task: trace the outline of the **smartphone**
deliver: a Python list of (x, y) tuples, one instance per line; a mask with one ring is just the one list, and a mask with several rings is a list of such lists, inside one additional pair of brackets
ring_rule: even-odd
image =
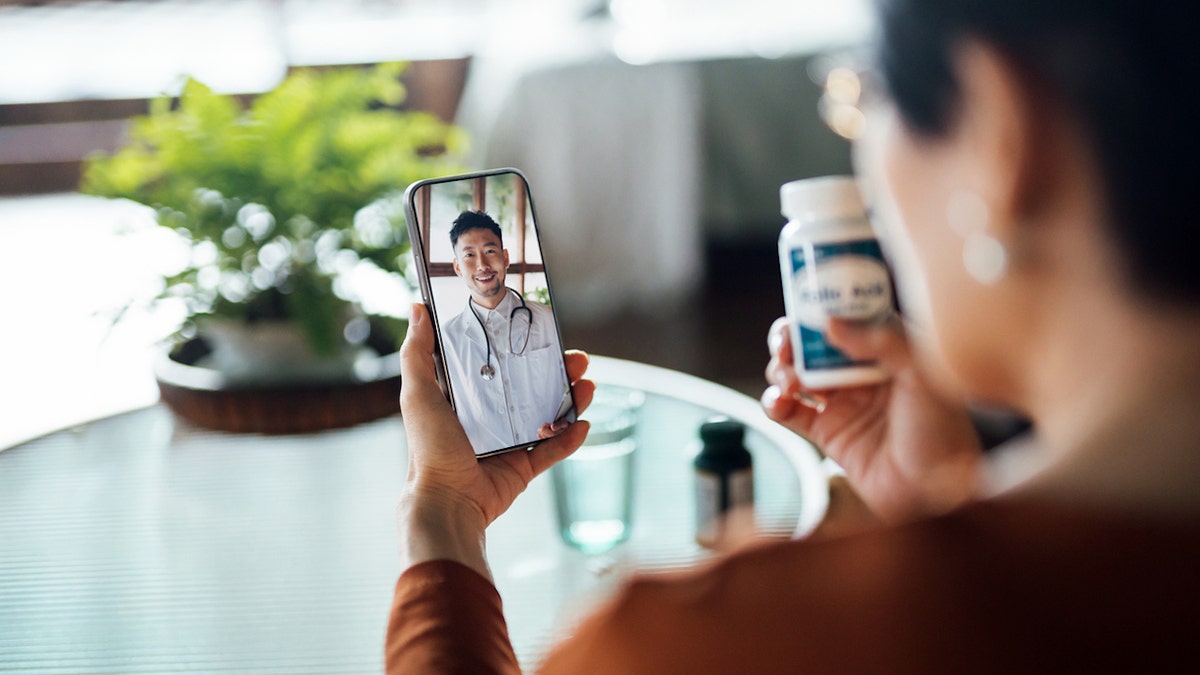
[(416, 181), (405, 192), (405, 210), (421, 295), (432, 316), (437, 342), (436, 355), (440, 382), (478, 457), (534, 447), (555, 423), (576, 421), (577, 413), (566, 370), (558, 319), (555, 313), (550, 278), (528, 182), (519, 170), (508, 168)]

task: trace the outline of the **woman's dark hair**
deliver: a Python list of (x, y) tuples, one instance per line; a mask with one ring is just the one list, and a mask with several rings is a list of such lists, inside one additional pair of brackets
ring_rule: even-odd
[(905, 123), (917, 133), (937, 137), (953, 125), (959, 89), (951, 63), (952, 49), (965, 36), (983, 40), (1009, 57), (1032, 88), (1076, 118), (1099, 164), (1113, 241), (1124, 250), (1132, 282), (1154, 296), (1200, 301), (1200, 269), (1194, 248), (1195, 203), (1200, 196), (1200, 110), (1197, 91), (1200, 86), (1200, 58), (1196, 46), (1196, 4), (1182, 0), (877, 0), (880, 20), (876, 59), (886, 89)]

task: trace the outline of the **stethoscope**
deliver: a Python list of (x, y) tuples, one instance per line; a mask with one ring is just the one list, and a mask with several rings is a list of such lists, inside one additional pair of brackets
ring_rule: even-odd
[[(521, 306), (513, 308), (508, 318), (508, 333), (510, 353), (521, 356), (526, 350), (532, 330), (533, 315), (522, 296), (513, 289), (506, 287), (506, 290), (516, 296), (521, 303)], [(489, 381), (495, 377), (495, 370), (491, 363), (492, 350), (487, 330), (481, 318), (473, 306), (473, 299), (468, 299), (468, 305), (480, 326), (485, 338), (487, 349), (486, 364), (480, 368), (480, 374), (483, 380)], [(525, 334), (525, 338), (519, 351), (514, 347), (512, 334), (513, 320), (517, 313), (524, 311), (529, 321), (529, 327)]]

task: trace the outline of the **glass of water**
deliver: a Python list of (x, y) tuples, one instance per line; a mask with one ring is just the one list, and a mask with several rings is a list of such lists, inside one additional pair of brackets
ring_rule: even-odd
[(640, 411), (645, 399), (641, 391), (599, 384), (591, 404), (581, 418), (592, 423), (588, 438), (574, 454), (550, 468), (558, 526), (562, 540), (589, 555), (605, 552), (628, 538), (631, 528), (634, 452), (636, 445), (634, 435)]

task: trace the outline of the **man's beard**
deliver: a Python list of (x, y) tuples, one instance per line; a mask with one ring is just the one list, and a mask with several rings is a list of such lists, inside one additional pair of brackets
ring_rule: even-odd
[(504, 289), (504, 285), (501, 283), (496, 283), (496, 285), (489, 288), (483, 288), (477, 289), (480, 296), (489, 298), (501, 293)]

